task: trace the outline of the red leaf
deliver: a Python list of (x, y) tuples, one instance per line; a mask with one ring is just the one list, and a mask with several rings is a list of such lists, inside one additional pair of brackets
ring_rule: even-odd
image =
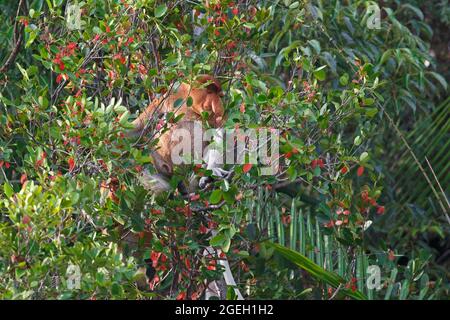
[(56, 78), (56, 82), (57, 84), (61, 83), (61, 82), (63, 79), (63, 75), (62, 74), (58, 74), (58, 76)]
[(192, 301), (193, 300), (197, 300), (198, 298), (198, 293), (197, 292), (193, 292), (191, 296)]
[(27, 180), (27, 174), (25, 173), (23, 173), (20, 178), (20, 183), (23, 185)]
[(159, 283), (160, 279), (158, 275), (154, 275), (156, 276), (149, 282), (150, 291), (151, 290), (153, 291), (155, 286)]
[(364, 171), (364, 167), (362, 166), (360, 166), (357, 170), (357, 176), (359, 176), (359, 177), (363, 175)]
[(74, 51), (72, 50), (76, 49), (77, 45), (75, 42), (71, 42), (67, 45), (67, 49), (71, 51)]
[(209, 266), (208, 264), (207, 269), (211, 271), (215, 271), (216, 269), (216, 262), (215, 260), (211, 260), (209, 263)]
[(317, 161), (317, 165), (322, 169), (324, 168), (324, 163), (322, 159), (318, 159)]
[(24, 215), (22, 219), (22, 223), (25, 224), (29, 224), (31, 222), (31, 218), (27, 215)]
[(151, 214), (156, 215), (162, 214), (162, 211), (158, 209), (153, 208), (149, 211), (151, 211)]
[(161, 254), (161, 252), (157, 252), (153, 251), (151, 254), (152, 265), (155, 269), (157, 267), (159, 258), (160, 258)]
[(385, 207), (383, 206), (379, 206), (377, 209), (377, 214), (381, 215), (384, 214), (385, 210)]
[(364, 202), (368, 202), (369, 200), (369, 195), (367, 190), (366, 190), (361, 193), (361, 197)]
[(326, 228), (330, 228), (334, 226), (335, 224), (336, 223), (332, 220), (328, 221), (330, 222), (324, 224), (324, 225)]
[(394, 251), (390, 250), (388, 252), (388, 258), (390, 261), (394, 261), (395, 260), (395, 256)]
[(243, 167), (243, 172), (246, 173), (250, 171), (253, 165), (254, 164), (244, 164)]
[(73, 158), (72, 157), (68, 159), (69, 169), (69, 171), (72, 171), (73, 170), (75, 166), (75, 162)]
[(202, 234), (206, 234), (208, 231), (208, 230), (202, 223), (199, 228), (199, 232)]
[(191, 265), (188, 257), (186, 257), (185, 260), (185, 264), (188, 270), (190, 271), (191, 269)]
[(291, 222), (291, 216), (289, 215), (283, 215), (281, 218), (283, 224), (285, 225), (289, 225)]
[(186, 296), (186, 292), (182, 291), (184, 292), (180, 292), (176, 298), (176, 300), (185, 300)]

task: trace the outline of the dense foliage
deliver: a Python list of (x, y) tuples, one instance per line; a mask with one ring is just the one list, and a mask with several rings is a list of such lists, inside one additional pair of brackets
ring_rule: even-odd
[[(419, 2), (385, 1), (379, 6), (374, 1), (204, 1), (108, 0), (104, 1), (22, 0), (15, 2), (0, 0), (0, 297), (4, 299), (108, 299), (112, 298), (201, 299), (205, 281), (220, 278), (221, 270), (214, 257), (201, 253), (209, 245), (224, 250), (240, 289), (248, 299), (320, 299), (337, 298), (436, 299), (448, 296), (449, 237), (448, 205), (448, 108), (446, 71), (436, 60), (429, 44), (434, 41), (432, 23), (448, 27), (450, 10), (446, 0), (422, 12)], [(191, 174), (208, 175), (212, 173), (194, 166), (180, 170), (171, 182), (174, 191), (157, 196), (144, 189), (138, 178), (143, 169), (154, 170), (150, 152), (156, 141), (135, 142), (124, 137), (134, 118), (148, 103), (171, 88), (175, 81), (190, 81), (200, 74), (213, 74), (222, 82), (228, 129), (273, 128), (280, 130), (281, 171), (275, 176), (262, 176), (257, 165), (227, 165), (233, 173), (229, 180), (217, 180), (209, 189), (186, 197), (176, 191), (176, 185)], [(80, 289), (73, 290), (66, 285), (68, 266), (77, 265), (82, 273)], [(381, 288), (377, 290), (366, 286), (371, 264), (381, 269)], [(81, 18), (75, 22), (68, 19), (66, 10), (72, 3), (81, 7)], [(124, 232), (136, 235), (137, 246), (119, 246)], [(146, 267), (151, 279), (145, 286), (136, 285), (144, 276), (138, 267)], [(381, 24), (373, 29), (373, 9), (380, 9)], [(220, 231), (212, 239), (210, 230)], [(227, 298), (234, 299), (231, 289)]]

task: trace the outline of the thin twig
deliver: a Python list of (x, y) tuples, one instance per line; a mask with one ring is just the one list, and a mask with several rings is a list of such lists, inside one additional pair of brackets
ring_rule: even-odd
[[(23, 39), (23, 35), (24, 25), (23, 25), (19, 28), (19, 32), (18, 39), (14, 47), (9, 56), (5, 62), (1, 68), (0, 66), (0, 73), (2, 73), (6, 72), (10, 65), (13, 63), (19, 52), (19, 49), (22, 43)], [(23, 3), (23, 0), (20, 0), (16, 16), (16, 21), (14, 26), (14, 30), (16, 30), (17, 20), (19, 13)], [(16, 33), (14, 33), (14, 37), (16, 37)]]
[(431, 180), (420, 162), (404, 136), (398, 127), (390, 116), (378, 101), (377, 104), (384, 114), (402, 141), (413, 158), (419, 169), (425, 178), (442, 209), (447, 219), (447, 221), (450, 225), (450, 219), (447, 208), (445, 207), (434, 186), (433, 185)]
[[(445, 200), (445, 202), (450, 209), (450, 204), (446, 195), (435, 173), (427, 157), (425, 157), (426, 162), (430, 169), (437, 184), (441, 192), (443, 197)], [(450, 218), (446, 211), (444, 212), (449, 223), (450, 225)]]
[(329, 300), (333, 300), (335, 297), (339, 292), (342, 287), (342, 283), (340, 284), (339, 284), (338, 288), (337, 288), (329, 299)]
[(221, 208), (221, 207), (227, 202), (223, 201), (222, 202), (216, 205), (209, 205), (204, 207), (192, 208), (191, 209), (192, 212), (203, 212), (216, 210)]

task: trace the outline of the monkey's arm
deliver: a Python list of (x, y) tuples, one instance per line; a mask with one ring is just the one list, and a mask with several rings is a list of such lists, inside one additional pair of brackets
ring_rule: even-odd
[(164, 98), (158, 98), (151, 102), (143, 112), (133, 121), (134, 129), (133, 128), (131, 132), (140, 134), (146, 127), (151, 120), (155, 113), (156, 113), (164, 107), (165, 102)]

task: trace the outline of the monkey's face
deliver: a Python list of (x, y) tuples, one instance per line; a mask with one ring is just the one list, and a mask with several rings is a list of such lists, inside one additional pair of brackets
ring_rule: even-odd
[(203, 112), (208, 112), (208, 123), (213, 127), (222, 127), (224, 120), (223, 122), (224, 111), (222, 102), (219, 93), (208, 88), (198, 88), (192, 89), (190, 96), (192, 97), (193, 101), (192, 107), (194, 112), (200, 116)]

